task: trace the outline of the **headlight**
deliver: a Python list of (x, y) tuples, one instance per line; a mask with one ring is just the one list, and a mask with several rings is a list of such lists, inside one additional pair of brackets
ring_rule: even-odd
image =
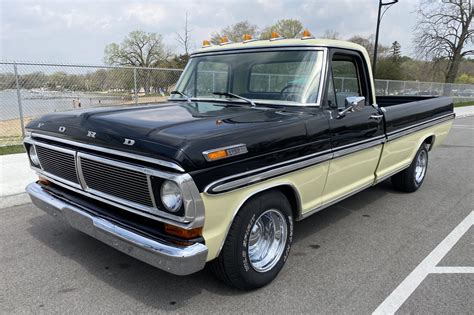
[(30, 145), (29, 152), (29, 156), (31, 161), (35, 166), (39, 166), (40, 164), (40, 162), (34, 145)]
[(179, 186), (175, 183), (171, 181), (165, 180), (162, 184), (160, 191), (160, 195), (162, 203), (166, 208), (169, 211), (174, 213), (179, 211), (183, 205), (181, 192)]

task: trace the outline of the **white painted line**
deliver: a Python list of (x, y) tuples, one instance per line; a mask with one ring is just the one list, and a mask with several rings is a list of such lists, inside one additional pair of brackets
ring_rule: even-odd
[(472, 211), (459, 225), (455, 227), (453, 231), (435, 248), (400, 284), (378, 307), (373, 313), (374, 315), (383, 314), (394, 314), (403, 304), (421, 283), (429, 273), (435, 272), (436, 268), (441, 268), (436, 266), (459, 240), (468, 230), (474, 223), (474, 211)]
[(453, 127), (469, 127), (473, 128), (474, 126), (474, 125), (461, 125), (453, 124)]
[(474, 130), (474, 127), (465, 127), (453, 126), (454, 129), (470, 130)]
[(474, 273), (474, 267), (436, 267), (430, 272), (433, 273), (441, 274), (452, 273), (460, 273), (458, 274), (467, 273)]

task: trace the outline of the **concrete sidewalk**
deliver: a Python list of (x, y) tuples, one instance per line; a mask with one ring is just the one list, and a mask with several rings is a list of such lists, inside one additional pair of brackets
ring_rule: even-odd
[(24, 152), (19, 154), (13, 154), (0, 156), (0, 208), (10, 207), (12, 206), (24, 204), (31, 201), (25, 192), (25, 186), (30, 183), (38, 179), (33, 170), (30, 169), (27, 155)]
[[(38, 178), (35, 174), (29, 167), (29, 162), (25, 153), (20, 154), (4, 155), (0, 157), (0, 209), (23, 204), (30, 202), (29, 198), (25, 192), (26, 185), (36, 180)], [(467, 106), (465, 107), (455, 108), (456, 117), (458, 118), (470, 116), (474, 116), (474, 106)]]

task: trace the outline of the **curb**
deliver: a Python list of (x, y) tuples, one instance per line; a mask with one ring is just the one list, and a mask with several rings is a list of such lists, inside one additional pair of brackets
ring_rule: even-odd
[(21, 205), (26, 204), (31, 202), (29, 195), (25, 192), (21, 192), (23, 193), (13, 194), (15, 195), (2, 196), (0, 199), (0, 209), (12, 207)]

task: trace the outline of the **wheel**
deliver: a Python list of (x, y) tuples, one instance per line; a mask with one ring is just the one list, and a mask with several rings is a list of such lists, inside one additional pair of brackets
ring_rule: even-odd
[(218, 258), (210, 262), (210, 268), (219, 279), (230, 285), (243, 290), (250, 290), (264, 286), (272, 281), (281, 270), (289, 254), (293, 235), (293, 218), (290, 204), (284, 194), (276, 190), (262, 193), (246, 202), (236, 216), (231, 226), (223, 247)]
[(398, 190), (406, 192), (413, 192), (419, 189), (423, 183), (426, 175), (428, 164), (428, 151), (427, 147), (424, 143), (419, 149), (415, 157), (410, 166), (406, 169), (396, 174), (391, 177), (392, 185)]

